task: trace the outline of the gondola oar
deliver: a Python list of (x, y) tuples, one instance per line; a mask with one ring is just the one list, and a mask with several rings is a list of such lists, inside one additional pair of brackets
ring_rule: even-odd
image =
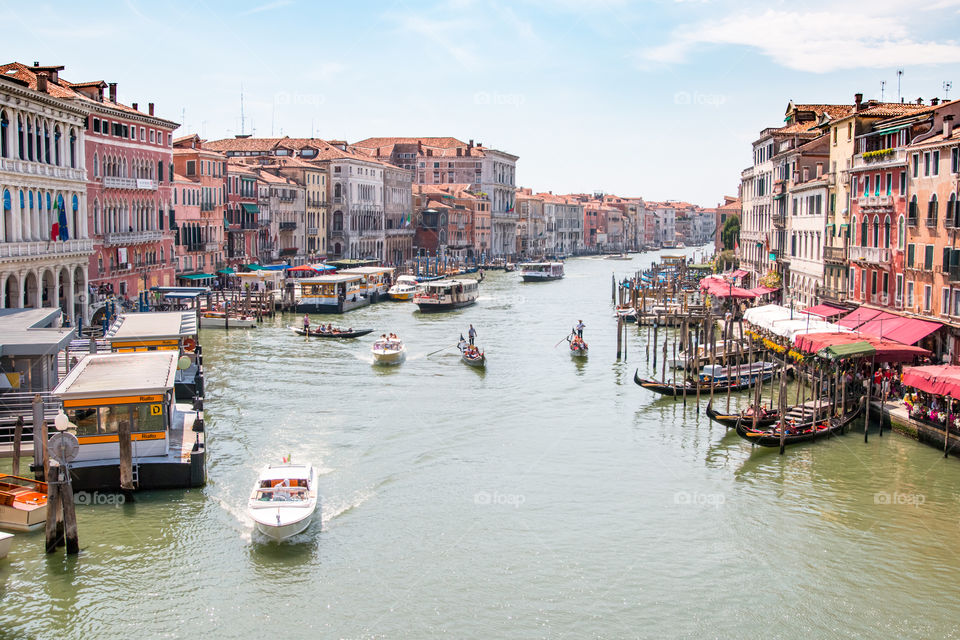
[(573, 333), (569, 334), (555, 344), (553, 348), (555, 348), (564, 341), (569, 339), (572, 335), (572, 334)]
[(451, 345), (438, 350), (430, 353), (425, 357), (429, 357), (435, 354), (446, 350), (457, 346), (457, 344), (453, 345)]

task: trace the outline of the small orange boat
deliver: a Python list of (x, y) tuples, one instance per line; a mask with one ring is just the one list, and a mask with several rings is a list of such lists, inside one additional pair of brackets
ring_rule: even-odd
[(0, 474), (0, 529), (5, 529), (17, 531), (30, 531), (44, 526), (46, 520), (48, 491), (46, 483), (25, 478), (6, 474)]

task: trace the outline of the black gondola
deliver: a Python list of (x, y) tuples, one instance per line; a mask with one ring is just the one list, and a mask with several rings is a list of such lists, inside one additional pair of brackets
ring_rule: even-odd
[[(374, 329), (362, 329), (349, 331), (340, 329), (331, 331), (309, 330), (309, 337), (323, 338), (344, 339), (360, 337), (371, 333)], [(290, 327), (297, 334), (303, 336), (307, 336), (307, 331), (302, 328)]]
[[(784, 444), (789, 445), (812, 441), (832, 436), (842, 432), (859, 414), (864, 404), (860, 402), (854, 410), (841, 417), (807, 423), (800, 425), (789, 426), (788, 431), (784, 438)], [(735, 426), (738, 435), (751, 443), (766, 447), (780, 447), (781, 439), (778, 426), (757, 431), (742, 421)]]
[[(633, 380), (637, 385), (663, 395), (672, 396), (682, 396), (685, 389), (687, 395), (697, 393), (698, 385), (689, 383), (678, 385), (663, 383), (648, 379), (641, 379), (637, 369)], [(753, 376), (741, 378), (734, 384), (717, 383), (713, 388), (715, 393), (724, 393), (728, 390), (733, 391), (739, 391), (748, 389), (754, 386), (760, 377), (763, 383), (771, 380), (773, 373), (768, 371), (761, 376)], [(709, 393), (711, 389), (711, 382), (699, 382), (700, 393)]]
[[(753, 416), (745, 413), (729, 414), (723, 414), (716, 411), (712, 408), (712, 400), (708, 402), (706, 410), (706, 415), (712, 420), (728, 427), (736, 427), (741, 420), (746, 424), (753, 426)], [(779, 412), (778, 411), (767, 412), (757, 418), (757, 426), (768, 426), (773, 424), (779, 420)]]

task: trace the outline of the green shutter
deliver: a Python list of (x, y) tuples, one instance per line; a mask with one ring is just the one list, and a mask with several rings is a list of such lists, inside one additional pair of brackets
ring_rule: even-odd
[(907, 247), (907, 268), (913, 268), (914, 264), (915, 256), (915, 245), (911, 243)]
[(924, 264), (924, 269), (928, 270), (932, 270), (933, 266), (934, 249), (934, 245), (928, 245), (925, 247)]

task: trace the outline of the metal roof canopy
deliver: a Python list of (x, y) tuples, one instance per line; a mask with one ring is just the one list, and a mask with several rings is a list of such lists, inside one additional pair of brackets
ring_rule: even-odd
[(155, 394), (163, 393), (173, 388), (177, 366), (178, 354), (174, 351), (158, 351), (154, 352), (89, 355), (83, 358), (67, 377), (58, 384), (52, 393), (62, 399), (75, 398), (97, 398), (128, 395)]
[(303, 284), (332, 284), (358, 281), (362, 280), (362, 275), (356, 275), (337, 273), (339, 274), (326, 275), (304, 278), (300, 278), (296, 281)]
[(173, 311), (171, 312), (156, 312), (121, 314), (110, 328), (104, 339), (110, 341), (124, 341), (189, 337), (197, 334), (197, 319), (194, 311)]
[(55, 326), (60, 316), (60, 308), (45, 308), (41, 309), (0, 309), (0, 356), (39, 356), (53, 354), (65, 348), (75, 337), (75, 329)]

